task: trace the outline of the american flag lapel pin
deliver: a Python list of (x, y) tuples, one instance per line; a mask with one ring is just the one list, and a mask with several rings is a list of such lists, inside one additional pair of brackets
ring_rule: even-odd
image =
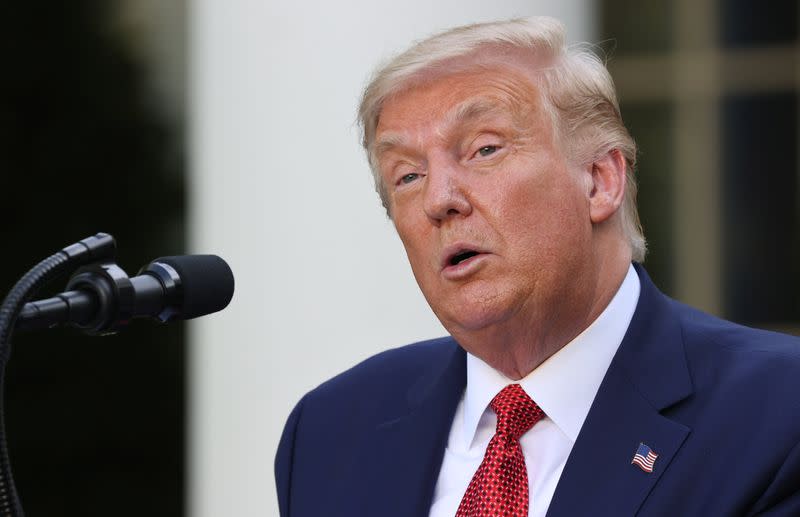
[(654, 464), (658, 456), (650, 447), (640, 442), (638, 449), (634, 455), (631, 463), (636, 465), (645, 472), (649, 473), (653, 473)]

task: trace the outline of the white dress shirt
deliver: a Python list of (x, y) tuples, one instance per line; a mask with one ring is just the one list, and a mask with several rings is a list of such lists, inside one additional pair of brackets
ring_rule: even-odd
[(471, 354), (467, 354), (467, 387), (456, 410), (431, 506), (430, 517), (453, 517), (474, 474), (479, 467), (496, 426), (496, 416), (488, 404), (500, 390), (509, 384), (518, 383), (547, 415), (520, 439), (529, 481), (529, 517), (544, 517), (547, 511), (563, 469), (604, 376), (626, 332), (638, 301), (641, 282), (631, 266), (621, 286), (607, 307), (588, 328), (520, 381), (513, 381)]

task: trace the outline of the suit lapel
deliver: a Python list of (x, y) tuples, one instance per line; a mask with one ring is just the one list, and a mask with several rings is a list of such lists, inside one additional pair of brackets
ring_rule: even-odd
[(368, 434), (358, 464), (364, 469), (365, 495), (358, 515), (373, 515), (405, 517), (416, 515), (427, 515), (431, 503), (454, 413), (466, 385), (466, 354), (453, 340), (452, 350), (444, 364), (431, 369), (410, 389), (408, 397), (408, 412), (378, 425), (374, 432)]
[[(675, 319), (668, 301), (654, 286), (641, 268), (637, 267), (641, 282), (641, 293), (634, 317), (602, 383), (564, 469), (547, 514), (549, 517), (583, 515), (635, 515), (691, 431), (686, 426), (662, 416), (661, 411), (689, 396), (693, 392), (685, 359), (679, 322)], [(640, 443), (646, 444), (658, 455), (651, 474), (630, 463)]]

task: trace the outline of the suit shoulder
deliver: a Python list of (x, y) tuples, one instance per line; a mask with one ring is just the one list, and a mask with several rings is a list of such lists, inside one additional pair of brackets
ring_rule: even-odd
[(682, 322), (684, 338), (689, 346), (702, 347), (715, 347), (733, 354), (739, 354), (768, 357), (772, 356), (791, 361), (800, 361), (800, 337), (777, 332), (749, 327), (721, 319), (685, 305), (679, 302), (673, 301), (673, 305)]
[(752, 328), (714, 317), (674, 301), (680, 319), (686, 356), (695, 386), (701, 389), (705, 387), (713, 391), (736, 390), (746, 386), (753, 400), (763, 400), (776, 397), (776, 393), (791, 387), (800, 389), (800, 341), (798, 337), (771, 331)]
[(370, 357), (323, 383), (308, 394), (312, 397), (356, 389), (387, 387), (395, 385), (404, 385), (416, 378), (432, 367), (446, 362), (452, 355), (458, 346), (454, 339), (448, 336), (419, 342), (395, 348), (381, 352)]

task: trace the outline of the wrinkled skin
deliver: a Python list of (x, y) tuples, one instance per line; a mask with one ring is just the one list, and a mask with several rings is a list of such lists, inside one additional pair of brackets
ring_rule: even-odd
[[(630, 251), (621, 231), (618, 212), (624, 193), (625, 161), (615, 149), (586, 164), (571, 163), (555, 130), (534, 74), (514, 65), (473, 68), (461, 65), (451, 73), (419, 78), (384, 104), (377, 127), (375, 150), (392, 217), (421, 290), (443, 325), (465, 348), (514, 380), (524, 376), (586, 328), (604, 309), (622, 281), (630, 261)], [(467, 250), (478, 254), (458, 256)]]

